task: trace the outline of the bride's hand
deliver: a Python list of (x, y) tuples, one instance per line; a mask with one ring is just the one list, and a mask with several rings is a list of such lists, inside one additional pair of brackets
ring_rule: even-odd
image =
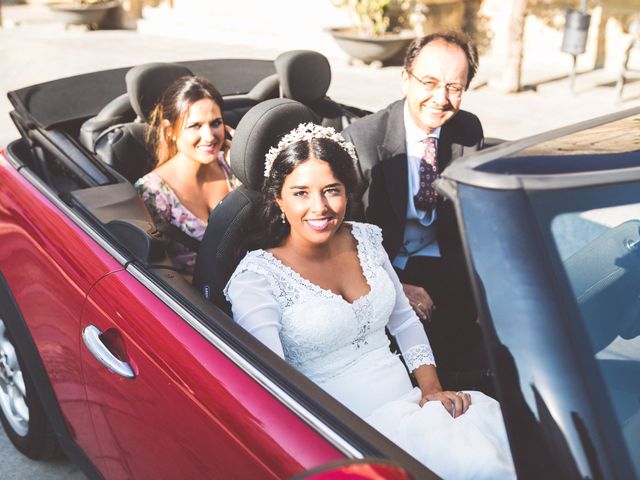
[(427, 401), (440, 401), (444, 407), (452, 416), (454, 418), (466, 412), (471, 404), (471, 396), (467, 393), (461, 391), (457, 392), (449, 391), (442, 391), (423, 395), (420, 404), (421, 408)]

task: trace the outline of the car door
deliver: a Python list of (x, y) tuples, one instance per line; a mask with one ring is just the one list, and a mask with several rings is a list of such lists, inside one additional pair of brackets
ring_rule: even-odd
[[(81, 318), (86, 343), (82, 353), (83, 369), (92, 416), (103, 455), (94, 461), (109, 479), (126, 478), (288, 478), (294, 473), (345, 457), (296, 416), (242, 369), (231, 351), (222, 351), (212, 345), (210, 332), (191, 318), (174, 300), (139, 269), (133, 265), (128, 271), (115, 272), (101, 279), (90, 292)], [(180, 312), (189, 322), (175, 312)]]
[[(90, 236), (77, 227), (68, 217), (73, 212), (25, 168), (20, 173), (0, 154), (0, 238), (0, 274), (16, 303), (25, 325), (20, 327), (27, 333), (21, 339), (18, 349), (24, 361), (41, 363), (46, 371), (53, 394), (51, 399), (43, 397), (45, 392), (38, 390), (42, 400), (49, 406), (48, 413), (55, 426), (67, 427), (73, 441), (83, 446), (88, 455), (95, 456), (99, 454), (87, 405), (81, 369), (80, 352), (80, 315), (87, 293), (97, 279), (109, 272), (122, 268), (114, 259), (103, 251)], [(57, 425), (50, 406), (56, 401), (64, 417)], [(14, 333), (17, 339), (17, 331), (14, 325)]]

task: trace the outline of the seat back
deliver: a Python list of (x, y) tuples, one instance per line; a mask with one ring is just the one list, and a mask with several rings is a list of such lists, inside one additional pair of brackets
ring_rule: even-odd
[(293, 50), (281, 54), (273, 61), (280, 81), (281, 95), (285, 98), (293, 99), (307, 106), (319, 117), (319, 121), (323, 126), (332, 127), (337, 131), (341, 131), (353, 121), (370, 112), (349, 108), (330, 99), (326, 94), (331, 82), (331, 70), (330, 65), (326, 57), (318, 52), (307, 50)]
[(236, 129), (231, 151), (230, 166), (235, 176), (242, 182), (242, 186), (226, 195), (210, 214), (207, 227), (199, 249), (192, 283), (210, 300), (229, 313), (230, 308), (223, 295), (223, 289), (236, 267), (242, 253), (238, 249), (247, 227), (262, 199), (261, 192), (264, 176), (264, 163), (265, 155), (271, 146), (276, 145), (281, 137), (302, 123), (318, 122), (317, 116), (307, 107), (298, 102), (287, 99), (271, 99), (254, 106), (240, 121)]
[(105, 130), (113, 125), (131, 122), (135, 120), (136, 116), (131, 106), (128, 94), (124, 93), (114, 99), (101, 109), (97, 115), (88, 119), (81, 125), (79, 135), (79, 142), (90, 151), (94, 152), (95, 143), (99, 135)]
[(279, 80), (277, 74), (273, 74), (264, 78), (260, 81), (246, 94), (232, 95), (224, 97), (224, 105), (223, 116), (225, 124), (230, 126), (236, 128), (241, 118), (254, 106), (263, 101), (279, 97)]

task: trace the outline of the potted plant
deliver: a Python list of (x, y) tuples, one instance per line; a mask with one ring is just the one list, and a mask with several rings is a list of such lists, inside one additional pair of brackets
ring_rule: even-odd
[(106, 17), (109, 12), (121, 6), (121, 0), (54, 0), (47, 3), (47, 5), (53, 13), (56, 18), (67, 25), (85, 25), (90, 29), (96, 29)]
[(405, 2), (400, 4), (393, 0), (331, 0), (336, 7), (347, 9), (352, 19), (353, 27), (332, 28), (328, 30), (341, 48), (350, 56), (351, 60), (367, 63), (381, 63), (390, 59), (406, 48), (415, 35), (412, 30), (398, 28), (391, 23), (391, 14), (396, 13), (398, 8), (403, 8)]

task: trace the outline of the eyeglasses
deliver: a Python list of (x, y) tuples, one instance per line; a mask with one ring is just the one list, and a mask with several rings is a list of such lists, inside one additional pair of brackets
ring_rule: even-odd
[(423, 80), (418, 77), (411, 71), (407, 69), (407, 73), (416, 80), (423, 86), (425, 90), (431, 92), (438, 89), (442, 86), (444, 86), (445, 90), (450, 98), (459, 98), (466, 89), (465, 87), (459, 84), (455, 83), (450, 83), (444, 84), (437, 80), (431, 77), (427, 77), (427, 79)]

